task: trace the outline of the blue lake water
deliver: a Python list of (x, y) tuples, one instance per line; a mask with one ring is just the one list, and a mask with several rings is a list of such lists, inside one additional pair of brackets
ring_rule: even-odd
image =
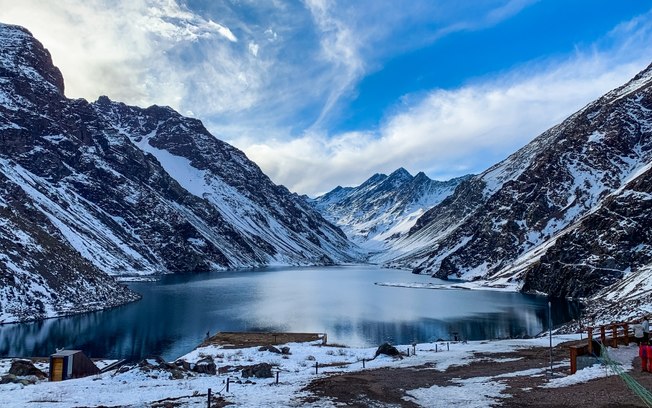
[[(536, 335), (548, 328), (548, 298), (539, 296), (485, 291), (420, 289), (379, 286), (374, 282), (437, 283), (433, 278), (404, 271), (385, 269), (370, 265), (358, 266), (291, 268), (270, 268), (247, 271), (234, 271), (178, 276), (166, 276), (158, 282), (134, 283), (129, 286), (144, 296), (141, 301), (110, 310), (30, 323), (0, 326), (0, 356), (46, 356), (54, 352), (55, 348), (81, 349), (93, 357), (137, 359), (158, 354), (170, 360), (189, 352), (201, 342), (208, 331), (212, 334), (218, 331), (259, 331), (326, 332), (329, 341), (356, 346), (375, 346), (387, 340), (397, 345), (453, 338), (455, 332), (463, 339), (474, 340)], [(552, 326), (574, 319), (580, 313), (577, 304), (560, 299), (552, 300)]]

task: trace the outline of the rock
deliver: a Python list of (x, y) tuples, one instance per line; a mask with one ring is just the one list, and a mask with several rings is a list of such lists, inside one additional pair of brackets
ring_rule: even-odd
[(267, 351), (272, 352), (277, 354), (281, 354), (281, 350), (271, 345), (266, 345), (268, 346), (262, 346), (257, 350), (260, 351)]
[(379, 346), (375, 354), (374, 358), (376, 358), (378, 355), (383, 354), (394, 357), (396, 356), (400, 356), (400, 353), (395, 347), (388, 343), (383, 343), (383, 344)]
[(242, 377), (245, 378), (253, 377), (260, 378), (272, 378), (273, 376), (271, 369), (273, 369), (271, 365), (267, 363), (261, 363), (252, 366), (243, 368), (242, 373)]
[(285, 346), (281, 348), (281, 354), (287, 355), (291, 354), (290, 352), (290, 348), (286, 346)]
[(34, 366), (34, 364), (29, 360), (13, 360), (11, 366), (8, 373), (17, 376), (35, 376), (39, 378), (39, 379), (43, 379), (47, 377), (46, 374)]
[(0, 378), (0, 384), (16, 383), (17, 378), (15, 375), (11, 374), (6, 374)]
[(214, 375), (217, 373), (216, 365), (212, 357), (208, 356), (196, 362), (192, 370), (193, 371), (198, 373)]
[(175, 365), (185, 370), (190, 371), (191, 369), (190, 363), (184, 360), (183, 360), (180, 359), (175, 361)]

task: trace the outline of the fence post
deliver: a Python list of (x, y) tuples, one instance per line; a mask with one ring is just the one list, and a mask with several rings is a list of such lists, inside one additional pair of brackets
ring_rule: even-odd
[(407, 357), (411, 356), (410, 355), (410, 351), (408, 346), (407, 351)]
[(593, 354), (592, 338), (593, 332), (593, 327), (589, 327), (591, 326), (587, 327), (588, 348), (588, 352), (589, 354)]
[(208, 388), (208, 394), (207, 407), (210, 408), (211, 408), (211, 388)]
[(612, 347), (616, 348), (618, 347), (617, 342), (617, 325), (614, 324), (612, 327), (612, 338), (613, 336), (612, 343)]
[(277, 370), (276, 373), (276, 384), (280, 383), (279, 382), (279, 374), (280, 370)]
[(317, 361), (315, 364), (315, 374), (318, 374), (318, 369), (319, 365)]
[(624, 323), (623, 325), (624, 333), (624, 337), (625, 345), (629, 346), (629, 328), (628, 323)]
[(363, 358), (362, 360), (363, 370), (365, 367), (365, 358)]
[(605, 326), (601, 326), (600, 328), (601, 342), (603, 346), (606, 346), (606, 328)]
[(226, 384), (226, 390), (227, 394), (229, 392), (230, 378), (231, 377), (227, 377)]
[(570, 347), (570, 374), (575, 374), (577, 370), (577, 356), (578, 352), (577, 348), (573, 347)]
[(447, 351), (450, 351), (449, 343), (447, 341)]
[(438, 352), (438, 346), (436, 342), (435, 347), (435, 352)]

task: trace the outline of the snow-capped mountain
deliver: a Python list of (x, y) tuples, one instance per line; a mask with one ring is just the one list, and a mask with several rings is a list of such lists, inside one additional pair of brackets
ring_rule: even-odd
[[(283, 264), (328, 264), (353, 260), (355, 249), (341, 230), (323, 218), (300, 197), (275, 184), (240, 151), (212, 136), (198, 120), (181, 116), (171, 108), (155, 106), (144, 109), (127, 106), (102, 97), (93, 103), (65, 98), (62, 74), (52, 63), (49, 52), (24, 28), (0, 24), (0, 221), (0, 266), (3, 282), (0, 294), (0, 319), (53, 316), (76, 310), (97, 309), (137, 298), (105, 274), (114, 275), (204, 271), (213, 269)], [(21, 312), (11, 305), (27, 304)]]
[(650, 167), (652, 160), (652, 64), (624, 86), (610, 92), (536, 138), (529, 144), (502, 162), (462, 183), (452, 195), (423, 215), (405, 238), (396, 243), (387, 258), (390, 266), (411, 268), (418, 273), (429, 273), (441, 278), (487, 279), (498, 285), (513, 284), (522, 289), (560, 295), (588, 296), (649, 265), (651, 261), (650, 207)]
[(443, 182), (432, 180), (422, 172), (413, 177), (405, 168), (399, 168), (388, 176), (383, 174), (376, 174), (357, 187), (339, 187), (309, 202), (329, 220), (341, 227), (349, 238), (367, 250), (380, 251), (387, 248), (394, 241), (409, 231), (422, 214), (451, 194), (458, 185), (470, 175)]

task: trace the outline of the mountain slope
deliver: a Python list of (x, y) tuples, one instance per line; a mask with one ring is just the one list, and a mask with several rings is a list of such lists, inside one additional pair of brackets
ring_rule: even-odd
[[(0, 303), (8, 306), (8, 292), (20, 286), (27, 297), (40, 291), (49, 296), (55, 287), (79, 288), (89, 294), (106, 292), (115, 294), (115, 302), (97, 301), (96, 308), (137, 298), (101, 273), (117, 275), (204, 271), (214, 269), (260, 266), (270, 264), (327, 264), (354, 260), (356, 252), (341, 230), (328, 222), (298, 196), (273, 183), (242, 152), (214, 138), (198, 120), (183, 117), (170, 108), (154, 106), (146, 109), (126, 106), (103, 97), (93, 103), (65, 98), (63, 79), (44, 47), (23, 28), (0, 24), (0, 184), (3, 213), (0, 240), (15, 253), (0, 257), (0, 266), (6, 283)], [(46, 312), (32, 314), (33, 318), (65, 313), (50, 297), (44, 300)], [(70, 257), (70, 271), (64, 263), (45, 267), (44, 260), (57, 258), (55, 251)], [(53, 273), (48, 286), (27, 288), (27, 282), (42, 282), (46, 268)], [(29, 209), (31, 219), (20, 221), (28, 212), (15, 212), (22, 207)], [(22, 235), (30, 245), (13, 245)], [(20, 259), (31, 259), (20, 268), (15, 266)], [(71, 301), (72, 295), (64, 295), (63, 300)], [(57, 241), (43, 245), (46, 238)], [(22, 272), (21, 285), (15, 280)], [(74, 284), (65, 279), (74, 275)], [(32, 256), (42, 250), (43, 257)], [(94, 289), (88, 282), (97, 281)]]
[(343, 228), (349, 238), (369, 250), (379, 251), (387, 248), (395, 240), (410, 229), (422, 214), (451, 194), (454, 190), (467, 176), (444, 182), (434, 181), (421, 172), (414, 177), (402, 167), (388, 175), (376, 174), (357, 187), (339, 187), (309, 202), (328, 219)]
[[(534, 264), (551, 262), (552, 250), (559, 235), (570, 229), (583, 227), (576, 233), (588, 240), (581, 245), (585, 250), (576, 253), (591, 257), (595, 255), (596, 240), (602, 239), (597, 230), (617, 229), (617, 217), (608, 221), (609, 227), (597, 227), (598, 219), (584, 220), (585, 224), (574, 226), (582, 218), (613, 202), (611, 194), (620, 189), (652, 161), (652, 69), (651, 65), (627, 84), (607, 94), (541, 135), (504, 161), (461, 184), (453, 194), (422, 216), (406, 237), (396, 244), (390, 266), (407, 267), (442, 278), (455, 277), (470, 279), (481, 278), (526, 283), (525, 288), (560, 295), (573, 294), (586, 296), (611, 283), (623, 275), (626, 270), (639, 268), (647, 260), (626, 256), (627, 248), (620, 248), (622, 262), (598, 261), (598, 256), (590, 274), (569, 283), (559, 271), (558, 265), (549, 267), (546, 273)], [(640, 226), (635, 226), (634, 245), (645, 244), (646, 236), (640, 233)], [(644, 209), (641, 197), (635, 194), (629, 197)], [(611, 264), (617, 272), (609, 271)], [(587, 231), (595, 235), (589, 239)]]

